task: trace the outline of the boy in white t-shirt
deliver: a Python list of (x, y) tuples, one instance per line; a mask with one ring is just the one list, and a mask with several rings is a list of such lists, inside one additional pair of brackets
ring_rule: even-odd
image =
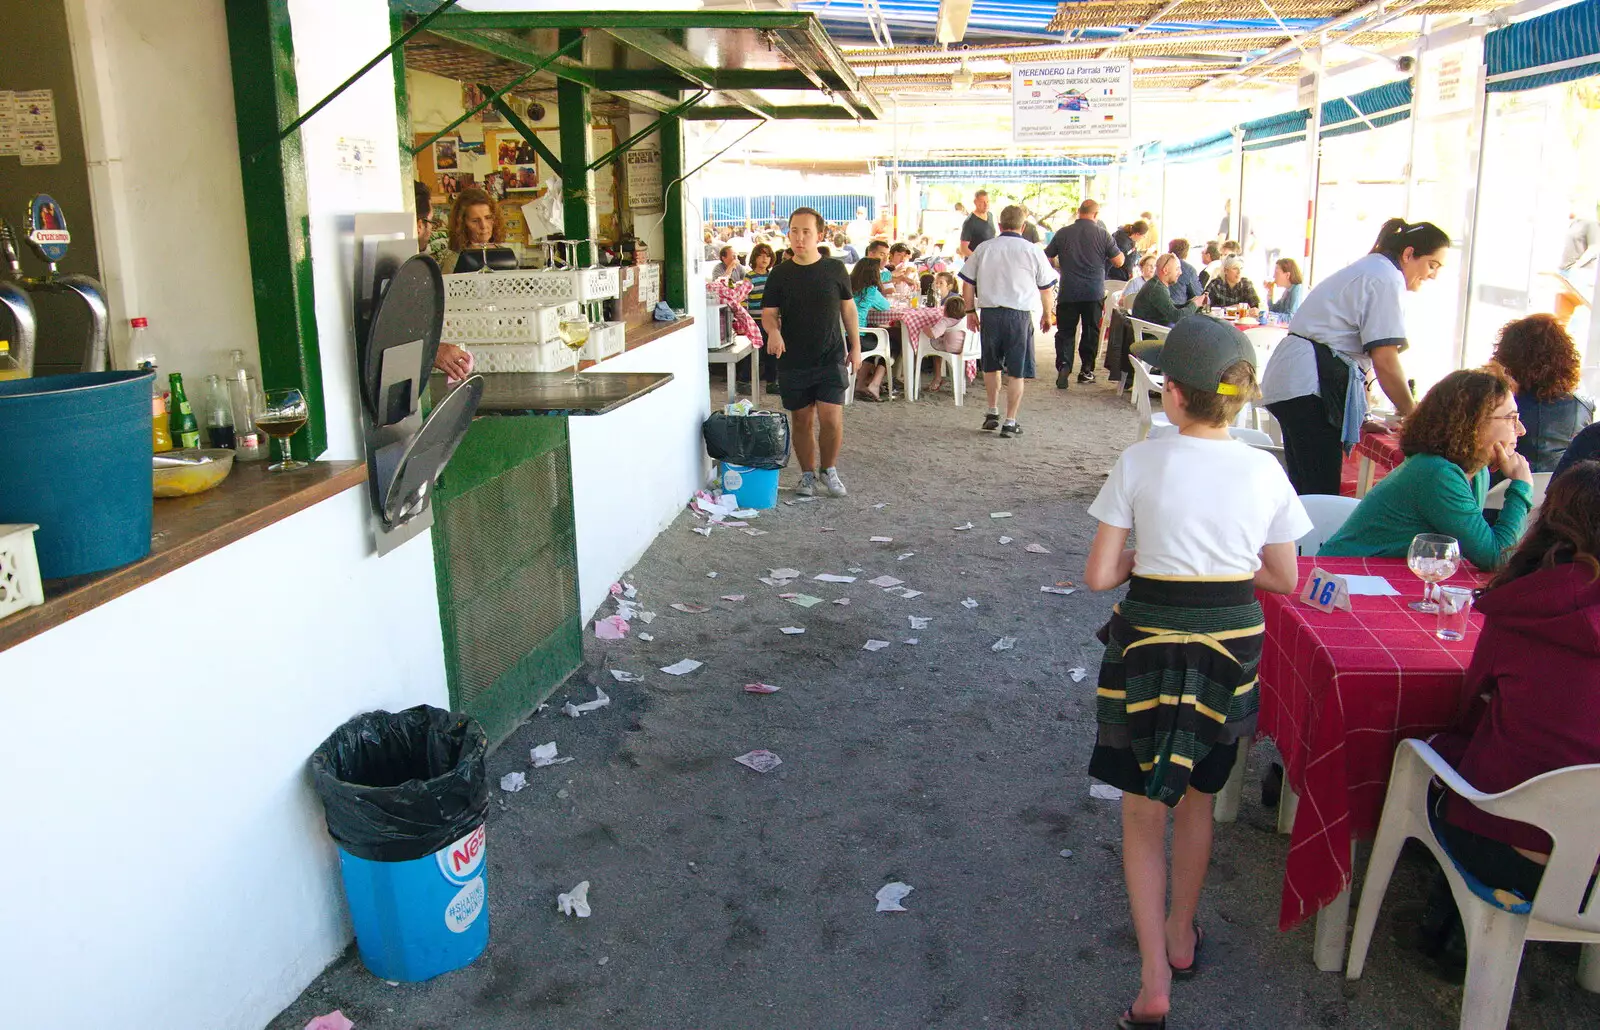
[[(1255, 353), (1243, 333), (1229, 323), (1197, 316), (1174, 325), (1163, 349), (1163, 409), (1179, 434), (1141, 441), (1124, 450), (1088, 513), (1101, 522), (1088, 559), (1084, 582), (1093, 590), (1109, 590), (1131, 580), (1129, 591), (1099, 635), (1106, 647), (1097, 687), (1098, 734), (1089, 774), (1121, 790), (1124, 869), (1141, 960), (1141, 991), (1118, 1023), (1128, 1030), (1165, 1027), (1173, 979), (1187, 979), (1198, 970), (1204, 936), (1195, 914), (1211, 851), (1211, 795), (1225, 785), (1241, 740), (1254, 733), (1257, 704), (1256, 675), (1264, 626), (1256, 589), (1289, 594), (1297, 584), (1296, 542), (1312, 525), (1276, 458), (1230, 438), (1226, 427), (1256, 391)], [(1166, 905), (1168, 872), (1165, 839), (1168, 808), (1173, 810), (1170, 910)], [(1130, 532), (1137, 534), (1136, 546), (1125, 549)]]

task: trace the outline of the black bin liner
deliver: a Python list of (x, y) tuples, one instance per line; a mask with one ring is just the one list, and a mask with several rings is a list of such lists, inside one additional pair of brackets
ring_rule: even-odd
[(486, 821), (489, 797), (485, 760), (487, 741), (483, 728), (470, 717), (421, 704), (401, 712), (373, 711), (354, 717), (334, 731), (313, 753), (310, 762), (316, 788), (324, 806), (329, 833), (342, 848), (361, 859), (390, 862), (411, 861), (437, 852)]
[(787, 466), (790, 451), (790, 427), (787, 415), (780, 412), (753, 412), (747, 415), (729, 415), (723, 412), (713, 412), (703, 425), (703, 434), (708, 455), (713, 459), (756, 469), (777, 470)]

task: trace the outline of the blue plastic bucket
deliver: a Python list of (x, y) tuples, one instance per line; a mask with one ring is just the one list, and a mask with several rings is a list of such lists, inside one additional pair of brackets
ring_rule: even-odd
[(485, 950), (489, 935), (486, 882), (485, 826), (480, 827), (434, 854), (410, 861), (384, 862), (366, 860), (339, 849), (342, 878), (361, 960), (374, 975), (386, 980), (418, 982), (467, 965)]
[(134, 562), (150, 553), (152, 508), (152, 372), (113, 371), (0, 381), (0, 523), (37, 523), (40, 528), (34, 536), (42, 579), (52, 579), (101, 571)]
[(722, 487), (724, 491), (735, 495), (741, 508), (770, 509), (777, 505), (779, 477), (778, 470), (757, 469), (724, 462), (720, 463)]

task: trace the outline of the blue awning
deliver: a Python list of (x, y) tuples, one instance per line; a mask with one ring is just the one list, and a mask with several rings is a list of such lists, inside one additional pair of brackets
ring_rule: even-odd
[(1600, 74), (1600, 0), (1586, 1), (1488, 33), (1484, 45), (1488, 92), (1504, 92), (1532, 89)]
[(1165, 147), (1165, 160), (1169, 163), (1183, 163), (1214, 159), (1231, 153), (1234, 145), (1234, 132), (1230, 129), (1198, 139)]
[(1111, 164), (1115, 159), (1108, 155), (1079, 156), (996, 158), (950, 158), (901, 160), (899, 170), (927, 180), (940, 181), (958, 180), (983, 182), (1058, 181), (1097, 174), (1098, 170)]
[(1244, 151), (1262, 150), (1297, 142), (1304, 142), (1310, 115), (1309, 109), (1300, 109), (1242, 123), (1240, 127), (1244, 130)]
[[(756, 223), (774, 222), (784, 224), (793, 210), (802, 207), (814, 208), (829, 222), (842, 224), (854, 219), (858, 207), (866, 207), (869, 219), (876, 214), (877, 202), (874, 196), (859, 194), (819, 195), (815, 194), (768, 194), (749, 197), (749, 218)], [(713, 224), (743, 224), (745, 220), (745, 198), (741, 195), (702, 198), (702, 216), (705, 222)]]
[[(1412, 80), (1408, 78), (1383, 84), (1352, 95), (1323, 102), (1321, 138), (1325, 139), (1380, 128), (1409, 118), (1413, 92)], [(1243, 123), (1245, 152), (1251, 152), (1304, 142), (1310, 117), (1309, 109), (1300, 109)]]

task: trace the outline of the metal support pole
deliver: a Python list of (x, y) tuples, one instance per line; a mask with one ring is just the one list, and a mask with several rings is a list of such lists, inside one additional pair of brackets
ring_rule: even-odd
[[(590, 163), (592, 159), (592, 119), (589, 87), (562, 78), (557, 83), (560, 143), (563, 174), (564, 232), (569, 240), (592, 241), (597, 234), (594, 195), (594, 175)], [(581, 266), (590, 266), (595, 256), (592, 242), (584, 242), (579, 246), (577, 262)], [(562, 29), (559, 35), (559, 44), (564, 47), (582, 30)]]
[(1308, 281), (1314, 281), (1315, 257), (1315, 236), (1316, 222), (1319, 215), (1318, 200), (1320, 177), (1322, 110), (1321, 90), (1322, 86), (1321, 52), (1317, 50), (1316, 65), (1311, 72), (1314, 81), (1311, 93), (1310, 114), (1307, 125), (1307, 139), (1308, 155), (1307, 212), (1304, 254), (1306, 265), (1304, 276)]
[(662, 231), (664, 252), (662, 273), (664, 296), (671, 307), (681, 310), (687, 309), (687, 246), (682, 189), (672, 187), (683, 175), (683, 122), (680, 116), (663, 119), (660, 129), (662, 172), (664, 186)]
[(1425, 112), (1420, 100), (1420, 79), (1428, 43), (1428, 36), (1431, 30), (1432, 16), (1424, 14), (1422, 20), (1422, 30), (1416, 42), (1412, 80), (1412, 98), (1410, 108), (1407, 158), (1404, 168), (1405, 185), (1404, 204), (1405, 217), (1409, 220), (1414, 218), (1413, 210), (1416, 176), (1415, 168), (1418, 142), (1420, 115)]
[(1477, 134), (1468, 141), (1467, 157), (1474, 185), (1467, 199), (1465, 222), (1468, 228), (1462, 251), (1463, 257), (1460, 275), (1461, 288), (1458, 306), (1459, 346), (1457, 356), (1457, 368), (1466, 367), (1471, 320), (1473, 287), (1475, 283), (1474, 265), (1479, 227), (1483, 214), (1480, 200), (1483, 195), (1484, 153), (1490, 108), (1486, 88), (1486, 65), (1480, 61), (1476, 83), (1476, 96), (1473, 123)]

